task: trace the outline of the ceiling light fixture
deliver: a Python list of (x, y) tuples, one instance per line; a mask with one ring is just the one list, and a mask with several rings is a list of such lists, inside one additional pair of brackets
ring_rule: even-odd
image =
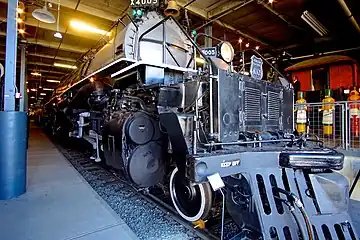
[(260, 47), (258, 46), (256, 46), (256, 50), (259, 50)]
[(70, 26), (78, 30), (82, 31), (86, 31), (103, 35), (111, 36), (111, 32), (108, 32), (89, 25), (83, 22), (77, 21), (78, 20), (73, 20), (70, 22)]
[(251, 45), (248, 43), (244, 46), (249, 47)]
[(76, 69), (78, 68), (74, 65), (71, 65), (59, 63), (54, 63), (54, 66), (56, 67), (67, 68)]
[(61, 39), (62, 38), (62, 34), (60, 32), (56, 32), (55, 34), (54, 32), (54, 37), (57, 38)]
[(316, 19), (314, 15), (313, 16), (310, 12), (306, 11), (305, 10), (301, 16), (302, 19), (312, 28), (321, 36), (327, 35), (328, 34), (328, 30)]
[(23, 23), (23, 20), (21, 18), (17, 18), (17, 22), (19, 23)]
[(36, 92), (37, 90), (33, 88), (29, 90), (32, 90), (30, 91)]
[(47, 88), (43, 88), (44, 91), (53, 91), (55, 89)]
[(60, 81), (58, 80), (46, 80), (47, 82), (56, 83), (60, 83)]
[(17, 13), (20, 14), (24, 13), (24, 10), (21, 8), (17, 8)]
[(55, 23), (55, 18), (52, 13), (47, 10), (47, 1), (45, 1), (44, 7), (41, 9), (36, 9), (32, 12), (32, 16), (36, 19), (42, 22), (47, 23)]
[(40, 93), (40, 95), (45, 96), (46, 96), (46, 93)]
[(25, 32), (25, 30), (24, 29), (20, 29), (18, 30), (20, 34), (24, 34)]
[(58, 1), (58, 5), (57, 20), (57, 30), (54, 34), (54, 37), (57, 38), (62, 39), (62, 35), (59, 30), (59, 26), (60, 14), (60, 0)]

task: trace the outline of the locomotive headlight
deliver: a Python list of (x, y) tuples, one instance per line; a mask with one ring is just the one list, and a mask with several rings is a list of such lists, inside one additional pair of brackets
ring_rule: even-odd
[(229, 63), (233, 60), (234, 56), (234, 50), (232, 46), (229, 42), (222, 42), (219, 46), (219, 52), (221, 57), (225, 62)]

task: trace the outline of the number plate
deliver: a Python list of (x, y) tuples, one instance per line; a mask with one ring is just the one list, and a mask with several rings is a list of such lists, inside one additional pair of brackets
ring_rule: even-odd
[(130, 6), (133, 7), (158, 7), (159, 5), (159, 0), (130, 0)]
[(217, 51), (216, 47), (212, 47), (210, 48), (205, 48), (201, 49), (201, 50), (204, 55), (209, 57), (212, 56), (216, 57), (217, 55)]

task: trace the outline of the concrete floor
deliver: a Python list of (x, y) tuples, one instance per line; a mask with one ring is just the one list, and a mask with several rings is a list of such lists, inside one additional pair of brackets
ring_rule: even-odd
[(93, 190), (39, 129), (33, 127), (30, 132), (29, 150), (28, 151), (27, 192), (23, 195), (16, 199), (7, 201), (0, 201), (0, 240), (7, 240), (93, 240), (97, 239), (110, 240), (116, 239), (123, 240), (127, 240), (138, 239), (131, 230), (118, 216)]
[[(93, 190), (79, 174), (38, 128), (31, 128), (30, 135), (28, 157), (28, 177), (27, 192), (23, 195), (16, 199), (7, 201), (0, 201), (0, 240), (91, 240), (95, 239), (112, 240), (118, 239), (123, 240), (138, 239), (131, 230), (118, 216)], [(360, 152), (346, 152), (345, 166), (341, 172), (352, 182), (355, 174), (360, 167)], [(357, 231), (360, 236), (360, 183), (358, 183), (350, 202), (350, 212)]]

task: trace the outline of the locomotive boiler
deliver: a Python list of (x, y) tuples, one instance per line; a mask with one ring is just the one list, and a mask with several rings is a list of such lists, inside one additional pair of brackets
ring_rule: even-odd
[[(141, 15), (133, 19), (122, 31), (118, 30), (113, 41), (100, 50), (90, 62), (79, 72), (75, 73), (57, 89), (52, 99), (47, 103), (45, 125), (55, 136), (83, 138), (92, 144), (94, 151), (93, 161), (102, 161), (121, 172), (132, 185), (140, 189), (159, 185), (166, 186), (174, 207), (183, 218), (192, 222), (208, 218), (219, 196), (223, 195), (226, 209), (241, 230), (240, 239), (332, 239), (357, 239), (348, 211), (348, 184), (345, 178), (334, 171), (342, 169), (344, 157), (341, 153), (327, 147), (314, 137), (295, 133), (293, 123), (293, 89), (287, 84), (274, 84), (246, 76), (232, 70), (231, 62), (235, 53), (230, 43), (222, 42), (208, 51), (202, 51), (194, 40), (172, 16), (163, 17), (158, 11), (142, 9)], [(196, 65), (196, 57), (202, 57), (206, 63), (200, 67)]]

